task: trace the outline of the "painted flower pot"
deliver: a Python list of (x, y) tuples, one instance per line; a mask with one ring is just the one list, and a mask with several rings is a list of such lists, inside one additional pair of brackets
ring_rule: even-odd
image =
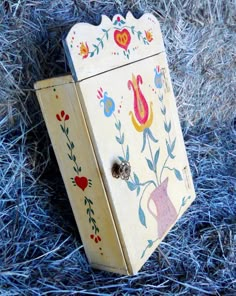
[[(158, 237), (161, 238), (165, 233), (177, 219), (177, 213), (175, 208), (169, 196), (168, 195), (167, 189), (168, 185), (168, 178), (166, 178), (151, 194), (148, 200), (148, 202), (147, 206), (150, 213), (156, 221), (157, 223), (157, 227)], [(151, 203), (153, 202), (155, 206), (155, 212), (151, 207)]]

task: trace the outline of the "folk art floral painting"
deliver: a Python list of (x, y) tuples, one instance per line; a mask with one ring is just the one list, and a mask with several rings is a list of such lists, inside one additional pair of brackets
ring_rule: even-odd
[[(128, 134), (129, 132), (123, 123), (122, 104), (125, 104), (124, 99), (120, 94), (116, 98), (116, 93), (108, 92), (105, 85), (101, 86), (97, 91), (97, 98), (99, 107), (109, 122), (108, 124), (112, 124), (115, 132), (115, 136), (111, 141), (120, 148), (119, 161), (131, 162), (131, 175), (126, 184), (132, 195), (138, 205), (136, 214), (138, 218), (140, 225), (148, 231), (149, 226), (147, 220), (152, 221), (155, 225), (156, 230), (154, 235), (147, 240), (145, 248), (141, 251), (140, 258), (144, 257), (146, 251), (156, 243), (160, 242), (165, 234), (177, 220), (180, 216), (181, 210), (192, 197), (189, 195), (182, 196), (170, 195), (170, 179), (180, 183), (184, 183), (183, 169), (182, 164), (175, 161), (176, 155), (176, 147), (178, 139), (172, 131), (174, 124), (172, 120), (172, 115), (168, 109), (169, 102), (166, 93), (170, 92), (169, 82), (165, 76), (165, 68), (161, 68), (160, 65), (155, 65), (153, 69), (152, 79), (151, 84), (148, 77), (143, 76), (140, 72), (132, 73), (126, 83), (129, 95), (126, 99), (133, 102), (133, 107), (128, 113), (129, 118), (133, 131), (137, 136), (142, 138), (140, 147), (135, 147), (138, 152), (140, 158), (145, 159), (146, 166), (142, 170), (151, 172), (152, 177), (149, 179), (141, 179), (132, 163), (133, 161), (130, 146), (135, 144), (129, 142)], [(146, 82), (151, 90), (152, 96), (150, 100), (143, 91), (143, 87)], [(161, 113), (161, 118), (158, 118), (159, 126), (154, 125), (154, 117)], [(160, 135), (164, 136), (164, 145), (160, 144)], [(177, 208), (173, 200), (178, 198), (179, 207)], [(151, 188), (151, 192), (147, 196), (147, 191)], [(155, 109), (159, 108), (159, 114)]]
[[(168, 68), (164, 51), (164, 47), (159, 25), (154, 16), (148, 14), (139, 20), (128, 14), (126, 18), (118, 15), (110, 19), (103, 17), (100, 26), (91, 26), (90, 35), (87, 34), (88, 24), (73, 26), (66, 39), (66, 50), (75, 80), (82, 95), (80, 99), (85, 113), (89, 131), (100, 166), (101, 173), (109, 196), (112, 210), (115, 214), (116, 223), (120, 224), (119, 230), (125, 242), (127, 250), (133, 250), (135, 245), (137, 254), (130, 251), (128, 255), (131, 261), (135, 262), (138, 256), (141, 261), (147, 258), (187, 208), (194, 198), (191, 181), (188, 180), (189, 169), (183, 140), (180, 136), (181, 130), (177, 126), (178, 116), (172, 91), (168, 73)], [(70, 137), (69, 114), (62, 110), (56, 114), (56, 118), (66, 141), (68, 150), (67, 154), (74, 172), (70, 177), (71, 183), (84, 196), (84, 205), (91, 231), (90, 238), (97, 246), (107, 239), (101, 234), (98, 217), (93, 202), (95, 198), (87, 194), (88, 188), (93, 188), (93, 180), (83, 172), (87, 169), (80, 166), (77, 157), (73, 152), (75, 142)], [(128, 180), (116, 180), (112, 177), (111, 168), (114, 161), (130, 163), (131, 174)], [(137, 230), (137, 235), (130, 236), (131, 229)]]

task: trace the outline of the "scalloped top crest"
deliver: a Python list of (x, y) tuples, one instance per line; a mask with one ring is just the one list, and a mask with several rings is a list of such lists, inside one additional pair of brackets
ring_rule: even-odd
[(64, 41), (64, 45), (71, 71), (75, 81), (80, 81), (84, 79), (98, 74), (148, 57), (164, 51), (164, 46), (159, 23), (153, 15), (148, 13), (137, 19), (129, 12), (125, 18), (118, 14), (114, 16), (112, 20), (103, 14), (101, 23), (97, 26), (86, 23), (79, 23), (74, 25), (70, 30)]

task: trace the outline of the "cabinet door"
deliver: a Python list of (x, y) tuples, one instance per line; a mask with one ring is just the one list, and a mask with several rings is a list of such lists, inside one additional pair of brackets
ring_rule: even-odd
[[(77, 83), (77, 88), (81, 101), (87, 124), (108, 196), (112, 211), (126, 258), (132, 272), (136, 272), (143, 264), (194, 199), (195, 195), (178, 117), (177, 110), (170, 80), (165, 54), (160, 53), (146, 59), (112, 70)], [(112, 175), (112, 168), (115, 163), (119, 164), (123, 161), (129, 162), (131, 169), (131, 174), (129, 180), (116, 179)]]

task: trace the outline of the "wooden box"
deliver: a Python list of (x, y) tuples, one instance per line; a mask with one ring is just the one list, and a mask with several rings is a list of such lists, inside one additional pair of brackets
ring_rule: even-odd
[(111, 20), (103, 15), (100, 26), (94, 26), (84, 23), (73, 26), (66, 38), (64, 43), (73, 77), (69, 75), (37, 82), (35, 86), (38, 98), (68, 194), (89, 262), (93, 267), (123, 274), (135, 274), (142, 266), (195, 198), (195, 194), (175, 102), (159, 23), (153, 15), (147, 14), (136, 20), (129, 12), (125, 18), (118, 14)]

